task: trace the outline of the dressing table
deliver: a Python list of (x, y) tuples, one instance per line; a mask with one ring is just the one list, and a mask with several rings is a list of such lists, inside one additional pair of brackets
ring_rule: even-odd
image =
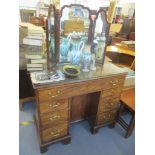
[[(93, 55), (95, 68), (89, 70), (88, 65), (87, 68), (88, 72), (84, 72), (81, 68), (80, 73), (77, 77), (71, 78), (66, 77), (64, 80), (39, 84), (32, 82), (33, 87), (37, 104), (36, 113), (34, 117), (36, 124), (40, 147), (40, 152), (46, 152), (49, 145), (61, 141), (65, 144), (67, 144), (71, 142), (70, 124), (77, 121), (88, 120), (90, 124), (90, 130), (92, 134), (97, 133), (98, 129), (109, 124), (112, 128), (115, 124), (115, 119), (117, 114), (118, 104), (123, 87), (126, 74), (126, 72), (110, 63), (104, 63), (107, 39), (109, 32), (109, 24), (107, 21), (106, 11), (102, 9), (96, 10), (90, 10), (89, 8), (82, 5), (74, 4), (64, 6), (59, 10), (52, 5), (50, 5), (46, 28), (47, 32), (47, 48), (48, 68), (48, 72), (63, 71), (63, 67), (66, 63), (74, 64), (75, 62), (82, 68), (84, 65), (76, 62), (86, 53), (91, 56)], [(78, 32), (78, 37), (72, 34), (77, 34), (70, 32), (69, 27), (66, 27), (69, 23), (73, 23), (72, 29)], [(74, 36), (74, 40), (68, 41), (68, 36)], [(76, 61), (71, 61), (69, 54), (74, 57)], [(73, 50), (73, 45), (78, 46), (77, 51)], [(82, 51), (80, 44), (82, 41), (83, 43), (84, 47)], [(81, 23), (77, 26), (73, 21)], [(96, 43), (96, 47), (94, 48), (94, 42)]]

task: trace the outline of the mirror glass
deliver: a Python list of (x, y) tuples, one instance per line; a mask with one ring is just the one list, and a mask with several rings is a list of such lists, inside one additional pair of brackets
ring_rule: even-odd
[(50, 14), (50, 18), (48, 18), (48, 43), (49, 47), (48, 45), (49, 50), (48, 48), (49, 52), (49, 64), (51, 68), (52, 65), (52, 63), (53, 65), (56, 59), (55, 44), (55, 16), (54, 12), (55, 14), (54, 9), (55, 8), (51, 7)]
[(62, 15), (60, 19), (60, 43), (59, 62), (62, 63), (70, 63), (75, 65), (79, 65), (81, 64), (81, 60), (82, 54), (85, 50), (90, 52), (90, 46), (88, 43), (89, 24), (90, 24), (89, 16), (89, 12), (87, 9), (80, 7), (82, 6), (78, 6), (74, 5), (76, 6), (69, 6), (71, 7), (65, 6), (67, 7), (62, 8)]
[(96, 61), (98, 62), (102, 62), (103, 60), (104, 52), (106, 47), (106, 43), (108, 35), (108, 26), (109, 26), (106, 19), (106, 13), (103, 11), (99, 11), (96, 18), (95, 30), (94, 37), (95, 51)]

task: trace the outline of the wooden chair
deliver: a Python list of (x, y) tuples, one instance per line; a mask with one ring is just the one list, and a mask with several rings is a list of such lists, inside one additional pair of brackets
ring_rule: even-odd
[[(120, 108), (118, 114), (117, 121), (126, 131), (125, 138), (129, 138), (127, 137), (131, 136), (133, 130), (135, 125), (135, 88), (131, 88), (131, 89), (124, 90), (121, 96), (121, 100), (120, 101), (121, 103)], [(125, 121), (126, 120), (123, 120), (121, 116), (121, 112), (124, 107), (128, 110), (130, 111), (132, 116), (130, 121), (128, 125)]]

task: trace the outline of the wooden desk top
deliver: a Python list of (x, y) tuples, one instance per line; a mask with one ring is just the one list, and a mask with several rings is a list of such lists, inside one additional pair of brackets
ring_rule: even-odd
[(121, 95), (121, 101), (126, 105), (132, 110), (135, 111), (135, 88), (130, 89), (124, 90), (122, 94)]
[(119, 47), (118, 46), (110, 45), (111, 46), (107, 46), (106, 52), (113, 52), (120, 53), (128, 55), (135, 56), (135, 51), (132, 50)]
[[(73, 83), (82, 82), (92, 80), (98, 79), (102, 78), (115, 76), (122, 75), (122, 74), (125, 75), (127, 74), (127, 72), (114, 65), (113, 64), (108, 62), (109, 63), (104, 63), (104, 65), (102, 66), (96, 66), (96, 70), (94, 71), (87, 72), (83, 72), (81, 71), (80, 75), (78, 77), (72, 78), (67, 78), (64, 80), (56, 82), (41, 83), (34, 83), (32, 79), (30, 80), (32, 80), (33, 88), (36, 89), (34, 88), (48, 87), (64, 84)], [(62, 65), (55, 67), (55, 70), (59, 70), (63, 71), (63, 65)], [(54, 69), (53, 72), (55, 72)]]

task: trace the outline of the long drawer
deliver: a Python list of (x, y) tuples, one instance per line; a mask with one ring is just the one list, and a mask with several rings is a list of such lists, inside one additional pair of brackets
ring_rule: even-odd
[(116, 108), (117, 108), (118, 103), (119, 99), (120, 98), (111, 98), (113, 97), (109, 98), (101, 99), (98, 107), (98, 112), (101, 113), (112, 110)]
[(121, 77), (114, 77), (102, 79), (95, 80), (95, 83), (92, 82), (94, 81), (88, 82), (83, 82), (71, 84), (61, 86), (53, 87), (49, 89), (49, 88), (41, 90), (38, 91), (39, 98), (39, 102), (42, 102), (51, 101), (61, 97), (66, 97), (75, 96), (80, 94), (80, 95), (85, 93), (97, 91), (107, 89), (115, 89), (117, 87), (122, 87), (124, 82), (124, 78), (120, 76)]
[(107, 112), (104, 113), (101, 113), (97, 115), (97, 124), (101, 124), (111, 121), (115, 120), (116, 115), (117, 111), (115, 110)]
[(85, 92), (87, 89), (87, 85), (83, 84), (75, 85), (77, 84), (73, 85), (73, 84), (71, 85), (66, 85), (62, 87), (56, 87), (49, 89), (40, 90), (38, 93), (39, 93), (39, 102), (43, 102), (50, 101), (54, 100), (58, 98), (63, 97), (74, 96), (72, 95), (76, 96), (76, 94), (80, 94), (81, 92)]
[(68, 130), (67, 132), (68, 128), (68, 124), (67, 123), (63, 123), (65, 124), (58, 125), (51, 128), (49, 128), (47, 129), (42, 131), (41, 133), (42, 141), (45, 142), (55, 139), (65, 136), (68, 134)]
[(51, 100), (53, 101), (40, 102), (38, 106), (40, 111), (40, 113), (41, 115), (46, 113), (58, 111), (64, 109), (68, 109), (69, 107), (68, 99), (63, 99), (59, 100), (53, 100), (55, 101)]
[(63, 109), (65, 110), (61, 110), (56, 112), (51, 112), (47, 114), (43, 115), (40, 117), (41, 123), (42, 128), (44, 128), (48, 126), (54, 125), (55, 124), (59, 124), (65, 122), (69, 121), (68, 120), (69, 113), (68, 109)]

